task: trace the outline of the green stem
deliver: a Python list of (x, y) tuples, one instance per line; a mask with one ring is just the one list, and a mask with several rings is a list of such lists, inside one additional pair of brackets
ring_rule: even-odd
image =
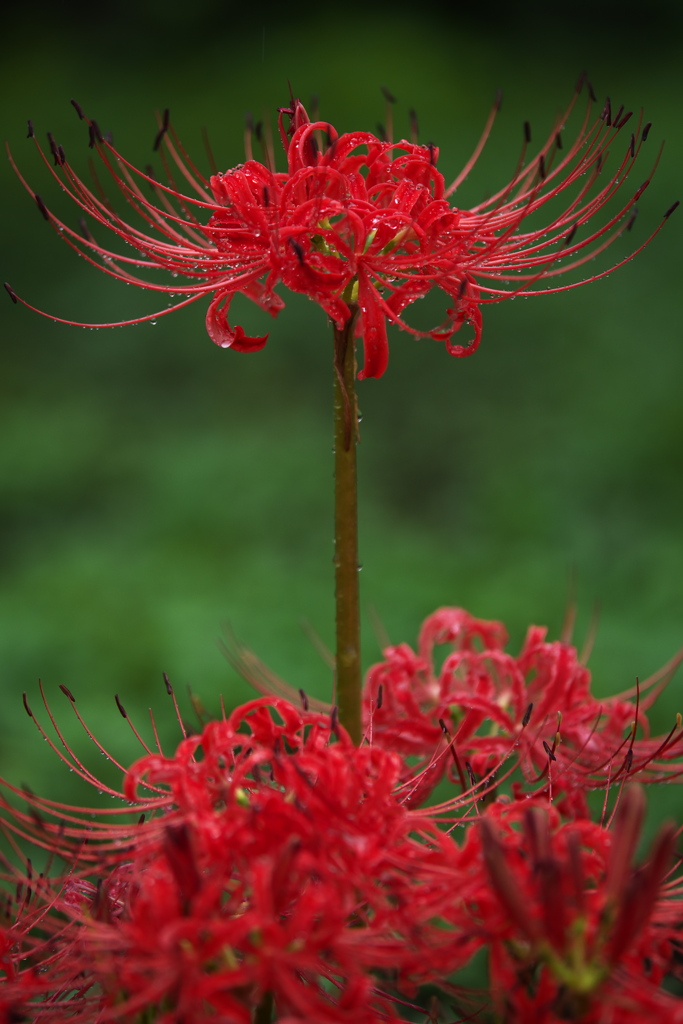
[(336, 641), (336, 697), (340, 721), (358, 745), (361, 740), (361, 686), (358, 541), (356, 451), (358, 418), (355, 388), (356, 365), (353, 332), (356, 310), (352, 314), (342, 330), (334, 329), (334, 440), (335, 462), (335, 557)]
[(252, 1017), (253, 1024), (271, 1024), (273, 1015), (274, 1002), (272, 992), (265, 992), (258, 1006), (254, 1009)]

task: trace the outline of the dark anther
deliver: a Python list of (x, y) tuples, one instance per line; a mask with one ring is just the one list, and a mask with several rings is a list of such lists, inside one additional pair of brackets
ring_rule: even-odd
[(268, 209), (270, 202), (269, 195), (269, 191), (267, 186), (263, 186), (263, 198), (264, 206)]
[(586, 86), (588, 90), (589, 96), (592, 102), (597, 102), (597, 98), (591, 83), (587, 78), (586, 81)]
[(616, 124), (617, 129), (620, 129), (629, 121), (634, 112), (630, 111), (623, 115), (623, 116), (617, 125)]
[(153, 146), (154, 151), (158, 150), (161, 142), (169, 127), (169, 121), (170, 115), (169, 108), (165, 108), (163, 114), (162, 125), (157, 134)]
[(154, 193), (156, 191), (156, 187), (157, 179), (155, 174), (154, 169), (151, 164), (145, 165), (144, 171), (148, 178), (153, 179), (148, 182), (149, 186)]
[(376, 710), (380, 710), (382, 706), (383, 702), (383, 684), (379, 684), (378, 691), (376, 701)]
[(44, 831), (45, 829), (45, 821), (34, 806), (29, 806), (28, 810), (36, 826), (40, 829)]
[(465, 767), (469, 777), (471, 785), (474, 786), (477, 784), (477, 779), (473, 769), (469, 761), (465, 761)]
[(396, 99), (389, 89), (385, 86), (381, 86), (381, 91), (386, 101), (391, 104), (395, 104), (397, 102)]
[(463, 277), (460, 284), (458, 292), (458, 300), (460, 301), (464, 296), (467, 290), (468, 284), (468, 277)]
[(296, 255), (299, 262), (301, 266), (305, 266), (304, 250), (300, 243), (294, 239), (290, 237), (289, 242)]
[(330, 715), (330, 732), (337, 734), (338, 730), (338, 708), (336, 704), (332, 708)]
[(263, 140), (263, 123), (259, 120), (254, 127), (254, 133), (260, 144)]
[(540, 154), (538, 160), (538, 170), (539, 176), (543, 181), (546, 176), (546, 171), (545, 162), (543, 154)]
[(76, 703), (75, 698), (69, 688), (63, 684), (59, 684), (60, 689), (68, 698), (72, 703)]
[(648, 136), (652, 126), (652, 122), (648, 122), (643, 128), (641, 138), (641, 142), (645, 142)]
[(600, 119), (604, 121), (607, 126), (611, 126), (612, 122), (611, 113), (611, 101), (609, 97), (607, 97), (602, 111), (600, 115)]
[(117, 705), (119, 711), (123, 718), (126, 719), (128, 718), (125, 708), (122, 703), (118, 695), (119, 694), (115, 694), (115, 701)]
[(531, 130), (529, 121), (525, 121), (523, 126), (524, 132), (524, 139), (526, 144), (529, 144), (531, 141)]
[(303, 688), (299, 688), (299, 694), (301, 701), (304, 712), (309, 710), (309, 705), (308, 698)]
[(669, 218), (670, 216), (680, 204), (680, 201), (677, 201), (671, 205), (667, 210), (664, 215), (663, 219), (665, 220)]
[(637, 218), (638, 214), (638, 209), (639, 208), (635, 207), (632, 212), (628, 222), (626, 226), (626, 231), (631, 231), (632, 228)]
[(163, 677), (166, 689), (168, 695), (173, 695), (173, 689), (169, 679), (168, 674), (164, 672)]
[(553, 761), (557, 760), (551, 748), (545, 740), (543, 740), (543, 746), (549, 759), (549, 760)]
[(587, 78), (587, 72), (583, 71), (577, 80), (575, 87), (575, 91), (579, 94)]
[(497, 89), (494, 102), (494, 109), (498, 112), (501, 110), (503, 98), (503, 94), (502, 89)]
[(82, 216), (78, 222), (80, 231), (85, 240), (89, 242), (93, 242), (94, 240), (85, 220)]
[(533, 702), (530, 702), (524, 714), (522, 721), (522, 726), (525, 727), (529, 724), (530, 719), (533, 708)]
[(631, 133), (630, 144), (629, 148), (630, 152), (631, 158), (635, 158), (635, 137), (634, 133)]
[(89, 141), (88, 143), (90, 149), (95, 147), (96, 138), (95, 129), (92, 123), (88, 125), (89, 137)]
[(417, 142), (418, 132), (419, 128), (417, 114), (415, 110), (411, 109), (409, 113), (410, 130), (413, 138), (413, 142)]
[(380, 141), (385, 142), (387, 141), (386, 127), (383, 124), (378, 122), (376, 125), (376, 134)]
[(34, 194), (34, 198), (39, 209), (44, 218), (49, 222), (50, 219), (49, 213), (40, 195), (36, 193)]
[(103, 139), (102, 133), (97, 122), (94, 119), (91, 123), (96, 141), (102, 143)]
[(436, 148), (434, 143), (430, 142), (426, 145), (429, 151), (429, 160), (431, 166), (435, 166), (436, 162), (435, 154)]
[(57, 145), (54, 140), (52, 133), (48, 131), (47, 136), (51, 152), (53, 156), (55, 166), (60, 166), (60, 162), (59, 153)]
[(623, 768), (626, 773), (629, 773), (631, 769), (633, 758), (633, 749), (629, 748), (625, 756)]
[(137, 824), (140, 825), (144, 824), (146, 817), (145, 813), (142, 813), (139, 818)]
[(253, 116), (251, 112), (247, 111), (245, 114), (245, 127), (248, 133), (253, 133), (254, 127)]
[(622, 104), (616, 114), (612, 118), (612, 124), (619, 128), (618, 123), (621, 117), (624, 110), (624, 105)]
[(605, 159), (605, 153), (600, 153), (596, 161), (596, 175), (601, 173), (603, 164)]
[(33, 124), (31, 120), (28, 120), (27, 124), (28, 126), (27, 138), (33, 138), (35, 135)]
[(563, 149), (562, 137), (560, 132), (557, 132), (555, 136), (555, 144), (557, 149), (559, 150)]
[(84, 115), (82, 109), (76, 100), (71, 99), (71, 104), (74, 108), (79, 118), (80, 119), (84, 119)]
[(60, 144), (57, 151), (59, 160), (62, 166), (66, 161), (65, 155), (63, 147)]
[(8, 283), (4, 281), (4, 287), (14, 304), (17, 304), (18, 300), (16, 294)]
[(28, 703), (27, 696), (26, 692), (23, 692), (22, 697), (24, 706), (27, 713), (29, 717), (33, 717), (33, 714)]
[(26, 866), (27, 889), (26, 892), (26, 903), (28, 904), (32, 896), (33, 892), (31, 883), (33, 876), (33, 871), (31, 859), (27, 857)]

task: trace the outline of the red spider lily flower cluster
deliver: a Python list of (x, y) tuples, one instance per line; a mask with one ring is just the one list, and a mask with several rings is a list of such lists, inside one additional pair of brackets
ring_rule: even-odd
[[(681, 777), (681, 765), (672, 763), (683, 755), (683, 727), (680, 714), (667, 737), (651, 737), (646, 712), (683, 657), (680, 653), (659, 672), (629, 693), (598, 700), (591, 692), (591, 674), (572, 645), (561, 641), (547, 642), (545, 628), (530, 626), (519, 656), (506, 653), (507, 634), (502, 622), (478, 620), (461, 608), (441, 608), (423, 623), (416, 652), (406, 643), (385, 649), (385, 660), (370, 669), (365, 683), (364, 714), (375, 743), (431, 762), (434, 783), (439, 779), (432, 755), (444, 733), (472, 778), (487, 779), (513, 753), (528, 781), (569, 793), (583, 806), (585, 789), (611, 785), (627, 777), (636, 777), (642, 782), (667, 780)], [(439, 671), (435, 667), (435, 646), (447, 645), (448, 651)], [(447, 760), (437, 765), (443, 775)]]
[(122, 796), (152, 817), (138, 826), (85, 822), (86, 814), (27, 796), (30, 811), (21, 813), (4, 805), (4, 831), (11, 836), (32, 841), (68, 863), (67, 872), (50, 879), (8, 869), (6, 878), (18, 883), (18, 909), (7, 907), (0, 954), (6, 980), (0, 991), (0, 1003), (22, 1018), (50, 1023), (159, 1020), (195, 1024), (214, 1021), (248, 1024), (260, 1007), (274, 1001), (278, 1019), (295, 1021), (376, 1022), (394, 1017), (392, 1004), (371, 972), (416, 984), (433, 972), (435, 958), (447, 973), (471, 957), (473, 941), (454, 938), (433, 922), (449, 895), (448, 838), (432, 821), (407, 810), (397, 789), (400, 755), (367, 745), (357, 749), (331, 716), (299, 710), (279, 698), (256, 700), (182, 742), (173, 758), (150, 752), (127, 771)]
[[(117, 213), (98, 182), (93, 190), (78, 176), (61, 147), (49, 136), (52, 160), (35, 141), (41, 156), (54, 177), (89, 220), (137, 251), (134, 256), (96, 240), (84, 220), (79, 231), (62, 221), (19, 174), (47, 221), (75, 251), (116, 279), (172, 296), (185, 295), (182, 301), (126, 324), (155, 319), (209, 294), (206, 331), (217, 345), (245, 352), (262, 349), (268, 336), (252, 337), (227, 322), (230, 302), (238, 291), (275, 316), (285, 304), (274, 289), (278, 282), (320, 304), (340, 331), (353, 315), (357, 335), (363, 339), (364, 365), (359, 377), (381, 377), (388, 363), (387, 320), (417, 336), (441, 340), (452, 355), (465, 356), (478, 348), (482, 327), (481, 305), (511, 296), (538, 294), (537, 281), (548, 291), (561, 291), (584, 282), (555, 284), (557, 276), (581, 267), (633, 225), (636, 203), (650, 179), (614, 209), (608, 205), (625, 181), (651, 129), (639, 121), (631, 134), (631, 112), (613, 112), (608, 100), (599, 117), (591, 116), (592, 93), (576, 139), (565, 147), (560, 132), (584, 83), (582, 78), (570, 106), (533, 159), (525, 157), (531, 133), (526, 123), (524, 150), (512, 180), (484, 202), (465, 210), (448, 202), (472, 168), (488, 136), (499, 102), (495, 105), (473, 158), (450, 186), (437, 168), (439, 148), (404, 140), (394, 143), (362, 131), (339, 135), (327, 121), (310, 121), (300, 100), (280, 111), (280, 129), (288, 170), (277, 172), (273, 153), (205, 179), (187, 156), (165, 114), (154, 146), (162, 152), (168, 185), (128, 162), (89, 118), (90, 144), (138, 220), (131, 224)], [(444, 323), (426, 333), (407, 324), (403, 311), (433, 288), (442, 289), (449, 301)], [(618, 145), (621, 154), (610, 179), (600, 176), (608, 150)], [(175, 279), (164, 285), (144, 275), (161, 269)], [(175, 185), (173, 166), (190, 187), (191, 195), (182, 194)], [(460, 344), (453, 340), (465, 323), (472, 326), (472, 338)], [(538, 227), (536, 223), (548, 203), (555, 208)], [(12, 299), (29, 305), (6, 285)], [(592, 282), (613, 268), (588, 277)]]
[[(426, 1016), (420, 985), (441, 993), (430, 1005), (429, 1021), (461, 1019), (474, 1010), (482, 1021), (557, 1023), (570, 1019), (592, 1024), (635, 1024), (646, 1013), (654, 1024), (683, 1023), (683, 1005), (663, 990), (662, 981), (675, 977), (682, 948), (683, 880), (672, 872), (675, 833), (669, 825), (661, 830), (644, 865), (633, 865), (645, 805), (641, 789), (621, 786), (613, 822), (596, 824), (530, 789), (482, 803), (478, 784), (436, 806), (417, 808), (420, 776), (408, 779), (404, 753), (366, 741), (357, 748), (332, 716), (273, 697), (255, 700), (183, 739), (172, 757), (151, 749), (125, 772), (121, 793), (100, 782), (71, 750), (52, 745), (63, 761), (89, 782), (126, 802), (108, 811), (70, 807), (4, 784), (7, 797), (0, 800), (0, 826), (14, 852), (0, 861), (6, 890), (0, 922), (0, 1020), (5, 1024), (214, 1024), (305, 1024), (372, 1024), (403, 1019), (403, 1007)], [(457, 973), (481, 949), (489, 951), (489, 989), (483, 993), (458, 986)], [(500, 636), (499, 624), (470, 621), (469, 639)], [(49, 861), (40, 872), (31, 863), (47, 853)], [(73, 694), (64, 689), (80, 721)], [(41, 733), (49, 737), (26, 704)]]
[[(556, 808), (523, 802), (493, 804), (478, 828), (469, 830), (466, 846), (468, 868), (477, 886), (477, 899), (468, 905), (476, 914), (475, 927), (483, 924), (487, 934), (491, 996), (500, 1020), (552, 1024), (575, 1019), (587, 1024), (640, 1022), (645, 1017), (660, 1022), (683, 1022), (683, 1004), (660, 988), (680, 945), (680, 882), (668, 881), (675, 835), (672, 825), (662, 827), (645, 864), (637, 868), (632, 863), (644, 812), (644, 791), (634, 786), (625, 791), (611, 830), (585, 819), (562, 821)], [(482, 867), (489, 884), (481, 885)], [(672, 926), (672, 914), (679, 922)]]

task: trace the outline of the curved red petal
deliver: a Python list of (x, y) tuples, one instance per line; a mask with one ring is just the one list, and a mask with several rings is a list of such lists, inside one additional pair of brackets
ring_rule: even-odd
[(268, 338), (268, 334), (261, 337), (246, 336), (241, 326), (231, 328), (226, 318), (233, 293), (219, 293), (214, 296), (207, 310), (206, 321), (207, 332), (214, 343), (223, 348), (231, 348), (239, 352), (253, 352), (258, 351), (264, 347)]
[(357, 374), (359, 380), (371, 377), (377, 378), (382, 376), (387, 368), (389, 353), (386, 329), (386, 322), (378, 294), (365, 276), (361, 275), (359, 279), (359, 303), (362, 317), (360, 326), (363, 339), (364, 359), (363, 369)]

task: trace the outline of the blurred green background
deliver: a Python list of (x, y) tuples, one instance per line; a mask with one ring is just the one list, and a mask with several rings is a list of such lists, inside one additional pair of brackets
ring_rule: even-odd
[[(221, 692), (229, 705), (251, 694), (218, 650), (226, 624), (280, 676), (318, 696), (330, 696), (330, 674), (301, 625), (308, 622), (328, 646), (333, 640), (331, 493), (330, 333), (323, 312), (295, 295), (275, 322), (265, 351), (250, 357), (216, 349), (204, 333), (204, 302), (152, 325), (95, 332), (54, 324), (6, 301), (1, 305), (0, 512), (2, 527), (0, 598), (1, 774), (66, 794), (66, 778), (22, 711), (21, 692), (38, 708), (37, 679), (41, 676), (71, 739), (70, 710), (57, 685), (69, 686), (98, 737), (125, 760), (138, 754), (113, 703), (115, 691), (141, 727), (152, 704), (169, 743), (177, 736), (160, 675), (167, 671), (181, 696), (188, 684), (213, 711)], [(442, 604), (461, 604), (477, 615), (506, 621), (516, 650), (529, 623), (544, 623), (557, 636), (575, 574), (579, 640), (597, 603), (601, 622), (591, 662), (598, 693), (616, 692), (649, 675), (683, 645), (681, 229), (680, 213), (638, 259), (607, 279), (574, 292), (487, 307), (482, 347), (472, 359), (452, 360), (439, 344), (392, 331), (390, 367), (383, 380), (362, 382), (361, 533), (365, 664), (378, 660), (375, 615), (393, 642), (413, 642), (423, 617)], [(406, 134), (410, 107), (418, 111), (422, 139), (439, 143), (444, 174), (454, 176), (476, 143), (497, 87), (504, 90), (504, 106), (479, 169), (459, 195), (460, 204), (476, 203), (513, 174), (526, 118), (539, 142), (568, 101), (579, 72), (587, 68), (599, 95), (644, 111), (655, 124), (632, 187), (646, 176), (663, 137), (667, 147), (633, 233), (611, 250), (616, 260), (644, 240), (679, 193), (682, 137), (681, 6), (676, 3), (569, 5), (560, 13), (545, 5), (452, 4), (448, 14), (406, 3), (300, 7), (142, 1), (98, 6), (9, 5), (2, 37), (2, 131), (34, 188), (57, 210), (61, 196), (25, 138), (28, 116), (41, 137), (50, 129), (86, 175), (86, 135), (68, 102), (73, 96), (138, 166), (150, 161), (156, 111), (168, 106), (185, 147), (204, 165), (201, 128), (206, 126), (221, 166), (241, 161), (244, 111), (259, 117), (288, 101), (287, 79), (304, 102), (317, 92), (322, 115), (341, 130), (370, 129), (385, 117), (380, 85), (395, 92), (397, 134)], [(155, 310), (155, 297), (114, 282), (79, 260), (55, 237), (6, 163), (2, 165), (3, 276), (28, 302), (69, 319), (102, 321), (124, 319)], [(680, 702), (680, 681), (674, 681), (654, 721), (667, 731)], [(233, 321), (261, 334), (266, 316), (236, 300)]]

